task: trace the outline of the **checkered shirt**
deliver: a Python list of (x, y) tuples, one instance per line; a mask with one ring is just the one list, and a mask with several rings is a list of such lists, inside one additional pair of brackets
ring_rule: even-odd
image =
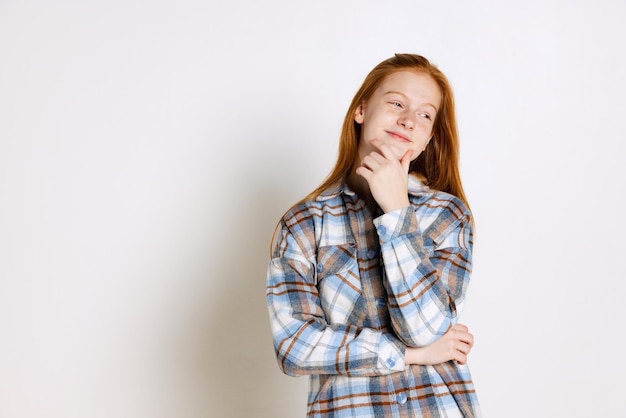
[(404, 361), (405, 348), (429, 345), (456, 324), (462, 309), (472, 266), (472, 224), (470, 211), (461, 200), (447, 193), (431, 190), (413, 176), (409, 176), (409, 207), (386, 213), (372, 214), (365, 202), (343, 183), (324, 192), (316, 199), (300, 203), (287, 212), (281, 220), (268, 269), (266, 295), (278, 364), (283, 372), (291, 376), (310, 375), (307, 417), (480, 417), (480, 410), (468, 367), (452, 361), (432, 366), (406, 365)]

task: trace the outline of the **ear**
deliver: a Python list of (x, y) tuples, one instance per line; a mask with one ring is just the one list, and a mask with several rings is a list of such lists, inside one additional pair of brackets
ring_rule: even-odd
[(356, 123), (361, 124), (363, 123), (364, 119), (364, 104), (361, 104), (356, 110), (354, 119)]

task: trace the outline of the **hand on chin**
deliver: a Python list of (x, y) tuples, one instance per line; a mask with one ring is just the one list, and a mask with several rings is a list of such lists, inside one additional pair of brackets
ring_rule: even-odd
[(381, 146), (386, 146), (390, 148), (394, 157), (399, 161), (400, 161), (403, 156), (408, 149), (407, 144), (402, 144), (397, 141), (391, 140), (386, 140), (374, 139), (369, 141), (370, 148), (362, 157), (372, 152), (376, 152), (382, 155), (384, 154), (381, 149)]

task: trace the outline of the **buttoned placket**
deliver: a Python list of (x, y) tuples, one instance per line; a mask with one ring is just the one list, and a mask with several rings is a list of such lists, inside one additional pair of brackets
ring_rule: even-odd
[[(380, 253), (378, 246), (378, 240), (371, 213), (364, 200), (354, 194), (344, 195), (344, 200), (351, 238), (356, 245), (359, 264), (359, 272), (368, 321), (373, 328), (381, 329), (390, 325), (380, 321), (385, 315), (381, 314), (381, 310), (386, 309), (386, 293), (382, 283)], [(361, 225), (365, 227), (364, 231)]]
[[(346, 211), (349, 221), (351, 237), (356, 246), (359, 260), (359, 273), (368, 314), (368, 319), (372, 326), (378, 329), (383, 329), (392, 326), (384, 320), (388, 318), (386, 293), (383, 282), (384, 278), (383, 263), (380, 253), (378, 233), (374, 224), (372, 214), (364, 201), (355, 195), (349, 196), (344, 196), (344, 204), (348, 207)], [(406, 406), (408, 399), (407, 394), (402, 390), (402, 386), (395, 387), (394, 380), (390, 378), (388, 390), (390, 394), (389, 401), (394, 405), (394, 416), (401, 416), (406, 413)], [(390, 357), (384, 360), (389, 368), (395, 368), (396, 362), (395, 358)], [(361, 225), (365, 225), (365, 230), (362, 230)]]

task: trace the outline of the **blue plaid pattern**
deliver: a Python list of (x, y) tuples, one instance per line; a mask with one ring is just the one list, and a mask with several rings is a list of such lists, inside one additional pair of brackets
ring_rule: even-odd
[(457, 198), (445, 193), (432, 190), (409, 175), (409, 196), (412, 206), (391, 212), (372, 214), (363, 201), (343, 183), (323, 193), (316, 199), (295, 205), (281, 220), (268, 269), (266, 294), (278, 363), (283, 372), (291, 376), (310, 375), (307, 417), (480, 417), (480, 410), (468, 367), (449, 362), (433, 366), (405, 365), (404, 357), (405, 346), (419, 347), (430, 344), (457, 323), (462, 308), (471, 270), (472, 224), (469, 209)]

